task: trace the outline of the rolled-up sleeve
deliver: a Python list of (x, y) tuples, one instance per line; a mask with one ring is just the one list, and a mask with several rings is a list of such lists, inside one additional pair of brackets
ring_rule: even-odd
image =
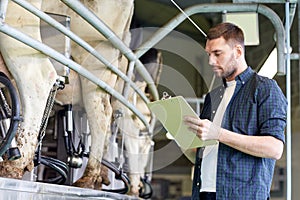
[(267, 80), (267, 83), (261, 85), (264, 87), (258, 87), (258, 95), (260, 96), (258, 104), (258, 120), (260, 133), (258, 134), (265, 135), (269, 135), (273, 136), (282, 141), (285, 142), (284, 131), (286, 126), (287, 106), (287, 101), (281, 90), (277, 84), (274, 80)]

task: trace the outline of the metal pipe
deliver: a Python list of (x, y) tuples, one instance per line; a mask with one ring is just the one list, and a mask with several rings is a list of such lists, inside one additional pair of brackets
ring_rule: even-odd
[(148, 40), (141, 45), (136, 53), (136, 57), (141, 57), (147, 50), (155, 45), (174, 29), (176, 27), (186, 19), (186, 15), (189, 16), (199, 13), (206, 13), (219, 12), (221, 13), (225, 11), (230, 12), (255, 12), (259, 13), (263, 15), (269, 19), (273, 25), (276, 31), (277, 41), (276, 39), (277, 54), (278, 52), (277, 63), (278, 75), (285, 75), (285, 59), (284, 42), (285, 38), (284, 33), (284, 28), (281, 20), (275, 12), (268, 7), (260, 4), (249, 4), (241, 3), (243, 4), (220, 3), (215, 3), (213, 4), (201, 4), (190, 7), (184, 10), (185, 14), (180, 13), (152, 35)]
[[(129, 64), (129, 66), (127, 72), (127, 77), (129, 77), (131, 79), (133, 75), (134, 68), (135, 62), (133, 61), (132, 60)], [(126, 82), (124, 85), (123, 92), (123, 96), (127, 99), (128, 99), (129, 91), (129, 86)]]
[(46, 45), (34, 39), (19, 31), (18, 30), (11, 27), (6, 24), (1, 24), (0, 27), (0, 32), (2, 32), (13, 38), (45, 54), (50, 56), (57, 61), (66, 66), (69, 67), (84, 77), (88, 79), (116, 98), (126, 106), (135, 114), (139, 117), (146, 127), (149, 128), (149, 124), (143, 114), (138, 110), (131, 104), (121, 95), (108, 85), (93, 74), (84, 68), (80, 65), (70, 59), (67, 58), (53, 49)]
[(295, 15), (297, 8), (297, 3), (291, 3), (290, 1), (289, 13), (290, 29), (291, 27), (292, 26)]
[(115, 36), (114, 32), (102, 22), (103, 21), (92, 12), (84, 6), (81, 2), (72, 0), (60, 0), (72, 9), (84, 19), (97, 30), (105, 36), (112, 44), (114, 46), (119, 49), (124, 56), (129, 60), (135, 62), (137, 70), (141, 75), (147, 83), (151, 93), (152, 94), (154, 99), (158, 101), (159, 97), (156, 87), (156, 86), (151, 76), (144, 66), (134, 53), (125, 45), (123, 41), (116, 36)]
[[(286, 138), (286, 144), (287, 166), (287, 200), (291, 200), (292, 176), (292, 166), (291, 145), (291, 104), (289, 101), (287, 108), (287, 117)], [(286, 97), (290, 102), (291, 98), (291, 83), (290, 56), (290, 52), (286, 50)], [(289, 3), (288, 0), (285, 4), (285, 20), (286, 45), (286, 49), (290, 49), (290, 26), (289, 7)]]
[[(300, 56), (299, 57), (299, 53), (291, 53), (290, 55), (290, 59), (293, 60), (299, 60)], [(299, 89), (300, 89), (300, 88), (299, 87)], [(300, 92), (299, 91), (299, 93), (300, 93)]]
[(8, 0), (1, 0), (0, 5), (0, 18), (2, 24), (5, 20), (6, 12), (8, 4)]
[(188, 103), (195, 104), (196, 106), (195, 110), (197, 115), (200, 115), (201, 107), (200, 105), (204, 103), (204, 98), (185, 98)]
[(94, 56), (98, 59), (112, 71), (120, 77), (126, 82), (140, 95), (144, 102), (149, 102), (149, 101), (145, 94), (122, 72), (116, 67), (114, 66), (109, 62), (91, 46), (75, 34), (60, 23), (45, 13), (41, 11), (31, 4), (24, 0), (11, 0), (14, 2), (27, 10), (37, 16), (62, 33), (67, 36)]
[(281, 20), (275, 12), (268, 7), (261, 4), (260, 4), (257, 10), (258, 13), (262, 14), (269, 19), (272, 23), (276, 31), (277, 41), (276, 39), (277, 55), (277, 75), (284, 75), (286, 74), (285, 55), (285, 37), (284, 30), (285, 30)]

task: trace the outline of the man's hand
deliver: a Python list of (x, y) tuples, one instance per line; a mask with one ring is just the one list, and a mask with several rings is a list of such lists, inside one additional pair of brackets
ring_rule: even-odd
[(217, 126), (210, 121), (206, 119), (202, 120), (199, 118), (194, 117), (190, 116), (185, 116), (183, 120), (184, 120), (184, 122), (192, 132), (193, 132), (202, 140), (218, 140), (220, 136), (221, 132), (221, 127)]

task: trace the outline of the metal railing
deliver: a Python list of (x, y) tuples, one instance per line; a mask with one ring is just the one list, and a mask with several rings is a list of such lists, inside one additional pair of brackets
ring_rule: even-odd
[[(150, 127), (149, 123), (143, 114), (121, 94), (119, 93), (103, 81), (87, 70), (82, 66), (75, 62), (48, 46), (30, 37), (5, 23), (5, 16), (8, 0), (1, 0), (0, 17), (1, 17), (0, 32), (4, 33), (13, 38), (49, 56), (58, 62), (68, 67), (97, 85), (121, 102), (133, 112), (144, 124), (149, 129)], [(134, 62), (137, 70), (146, 81), (153, 97), (156, 101), (158, 98), (158, 93), (152, 78), (144, 66), (130, 49), (116, 36), (114, 32), (107, 27), (102, 21), (82, 4), (78, 1), (72, 1), (62, 0), (64, 3), (76, 12), (112, 43), (112, 45), (119, 49), (130, 62)], [(137, 92), (145, 103), (149, 103), (149, 100), (143, 92), (123, 73), (116, 67), (110, 63), (90, 45), (64, 26), (51, 17), (50, 16), (24, 0), (11, 0), (14, 2), (35, 15), (56, 29), (61, 32), (90, 53), (126, 82), (130, 86)]]

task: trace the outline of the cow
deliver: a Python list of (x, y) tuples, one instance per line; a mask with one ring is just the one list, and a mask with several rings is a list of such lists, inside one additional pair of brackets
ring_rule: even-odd
[[(21, 153), (21, 158), (14, 161), (3, 160), (0, 164), (0, 176), (12, 178), (21, 179), (26, 171), (32, 171), (34, 167), (33, 161), (35, 152), (37, 145), (37, 138), (48, 96), (50, 91), (58, 77), (57, 73), (55, 69), (47, 56), (36, 50), (4, 34), (0, 34), (0, 50), (6, 67), (13, 78), (17, 86), (22, 106), (22, 121), (17, 132), (17, 143)], [(94, 189), (101, 189), (102, 180), (101, 171), (101, 160), (103, 156), (103, 150), (105, 146), (105, 139), (108, 133), (108, 128), (111, 122), (112, 111), (112, 107), (109, 94), (90, 81), (83, 77), (74, 74), (74, 82), (80, 81), (80, 84), (75, 85), (80, 92), (79, 96), (72, 99), (75, 104), (82, 100), (82, 104), (87, 114), (91, 135), (91, 147), (88, 162), (85, 170), (83, 176), (74, 183), (75, 186)], [(76, 13), (59, 1), (28, 0), (29, 3), (46, 12), (66, 15), (71, 17), (71, 30), (86, 41), (107, 60), (112, 64), (119, 67), (123, 62), (126, 67), (128, 62), (124, 62), (120, 53), (106, 38), (96, 31)], [(129, 27), (133, 14), (134, 4), (134, 0), (81, 0), (80, 2), (92, 11), (103, 21), (128, 45), (130, 41)], [(8, 24), (37, 40), (42, 42), (40, 31), (40, 19), (9, 0), (5, 21)], [(117, 76), (102, 63), (96, 59), (86, 51), (73, 43), (72, 48), (72, 56), (75, 62), (83, 66), (113, 88), (116, 84), (117, 80)], [(61, 94), (59, 101), (63, 104), (69, 103), (70, 99), (68, 95)]]
[[(151, 154), (150, 150), (154, 143), (152, 139), (152, 134), (148, 132), (145, 126), (131, 111), (118, 101), (113, 101), (112, 106), (114, 111), (118, 111), (123, 115), (117, 119), (117, 123), (123, 138), (125, 144), (126, 152), (128, 159), (128, 171), (131, 183), (130, 195), (138, 196), (141, 190), (143, 190), (143, 186), (142, 181), (145, 176), (146, 170), (149, 160)], [(156, 49), (150, 48), (140, 59), (144, 64), (147, 70), (150, 74), (157, 85), (158, 85), (161, 72), (162, 68), (162, 59), (161, 52)], [(151, 120), (151, 113), (144, 101), (137, 95), (133, 89), (129, 88), (125, 94), (130, 102), (134, 103), (138, 110), (142, 112), (147, 119), (150, 124)], [(141, 77), (139, 73), (135, 72), (134, 75), (134, 80), (137, 86), (149, 96), (149, 99), (153, 99), (153, 98), (147, 89), (147, 85), (143, 78)], [(121, 79), (118, 83), (122, 85), (123, 81)], [(118, 88), (125, 88), (122, 86)]]

